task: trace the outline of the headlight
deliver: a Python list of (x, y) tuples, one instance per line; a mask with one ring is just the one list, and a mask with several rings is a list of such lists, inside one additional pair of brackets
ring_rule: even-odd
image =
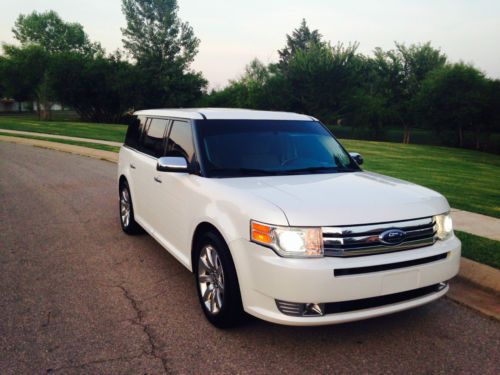
[(441, 214), (443, 215), (439, 215), (435, 216), (435, 218), (437, 229), (437, 235), (438, 239), (443, 240), (450, 239), (453, 235), (453, 228), (452, 219), (450, 215), (448, 214)]
[(323, 245), (321, 228), (302, 228), (294, 227), (274, 226), (257, 222), (252, 220), (251, 223), (251, 238), (253, 242), (272, 248), (280, 255), (284, 257), (294, 257), (298, 258), (319, 257), (323, 257)]

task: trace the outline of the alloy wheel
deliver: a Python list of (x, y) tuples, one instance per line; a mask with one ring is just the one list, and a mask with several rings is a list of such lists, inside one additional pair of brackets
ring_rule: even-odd
[(122, 223), (124, 227), (128, 227), (130, 222), (131, 206), (130, 200), (130, 196), (127, 188), (123, 188), (121, 192), (120, 199), (120, 214)]
[(202, 299), (207, 311), (214, 315), (220, 312), (224, 302), (224, 290), (225, 286), (224, 281), (224, 273), (221, 261), (216, 249), (211, 245), (207, 245), (201, 249), (198, 264), (198, 281)]

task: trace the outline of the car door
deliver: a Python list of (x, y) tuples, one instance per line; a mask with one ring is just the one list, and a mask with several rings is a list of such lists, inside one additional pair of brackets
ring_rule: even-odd
[[(193, 180), (200, 177), (188, 173), (170, 172), (157, 172), (157, 176), (162, 182), (156, 191), (158, 195), (155, 197), (157, 213), (161, 216), (156, 221), (158, 224), (156, 234), (168, 249), (178, 258), (184, 263), (189, 264), (190, 254), (190, 237), (189, 233), (190, 215), (190, 206)], [(180, 156), (185, 157), (191, 166), (194, 162), (194, 148), (191, 122), (180, 120), (172, 120), (167, 141), (166, 156)]]
[(165, 146), (165, 137), (169, 123), (168, 119), (156, 118), (151, 118), (147, 124), (139, 143), (139, 151), (135, 160), (134, 181), (136, 187), (136, 191), (134, 199), (137, 203), (136, 216), (139, 222), (150, 232), (154, 232), (158, 224), (156, 221), (157, 215), (156, 210), (155, 193), (159, 184), (156, 171), (157, 162), (159, 157), (163, 155)]

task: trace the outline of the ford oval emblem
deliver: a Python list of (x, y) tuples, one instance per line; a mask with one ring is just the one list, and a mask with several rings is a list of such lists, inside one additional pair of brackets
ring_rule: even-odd
[(379, 235), (379, 241), (387, 245), (396, 245), (401, 243), (405, 240), (406, 236), (406, 234), (403, 230), (397, 229), (390, 229), (385, 231)]

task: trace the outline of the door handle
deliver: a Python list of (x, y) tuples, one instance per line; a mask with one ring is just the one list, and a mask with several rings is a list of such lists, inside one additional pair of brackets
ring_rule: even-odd
[(160, 177), (156, 176), (155, 175), (154, 179), (156, 182), (161, 183), (162, 183), (162, 179), (161, 181)]
[(131, 169), (136, 169), (135, 165), (131, 163), (130, 166)]

